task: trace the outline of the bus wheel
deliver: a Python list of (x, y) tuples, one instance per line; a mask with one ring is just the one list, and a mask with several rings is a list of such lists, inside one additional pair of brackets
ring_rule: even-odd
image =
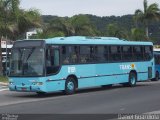
[(68, 77), (65, 84), (65, 94), (70, 95), (75, 93), (76, 87), (76, 83), (74, 78), (72, 77)]
[(129, 79), (128, 86), (132, 87), (136, 86), (137, 79), (137, 75), (133, 72), (132, 71), (129, 75)]

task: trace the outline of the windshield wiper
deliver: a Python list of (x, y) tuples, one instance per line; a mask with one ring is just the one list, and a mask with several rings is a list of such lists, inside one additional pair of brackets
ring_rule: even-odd
[(27, 60), (26, 58), (26, 63), (28, 60), (31, 56), (35, 49), (36, 48), (32, 48), (29, 54), (28, 55)]

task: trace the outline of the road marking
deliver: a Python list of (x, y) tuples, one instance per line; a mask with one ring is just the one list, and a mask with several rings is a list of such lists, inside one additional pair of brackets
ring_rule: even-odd
[(6, 89), (0, 89), (0, 93), (2, 91), (10, 90), (8, 88)]
[(2, 88), (8, 88), (5, 86), (0, 86), (0, 90)]
[(8, 86), (5, 86), (1, 85), (0, 87), (0, 91), (2, 91), (9, 90)]

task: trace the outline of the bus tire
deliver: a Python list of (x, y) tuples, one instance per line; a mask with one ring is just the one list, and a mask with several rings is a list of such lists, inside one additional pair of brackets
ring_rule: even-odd
[(159, 72), (157, 71), (155, 75), (155, 78), (151, 80), (154, 81), (158, 81), (159, 79)]
[(72, 77), (68, 77), (65, 83), (65, 91), (64, 91), (66, 95), (71, 95), (75, 93), (76, 89), (76, 82), (74, 78)]
[(129, 76), (128, 85), (129, 87), (133, 87), (136, 86), (137, 78), (137, 76), (135, 72), (130, 72)]

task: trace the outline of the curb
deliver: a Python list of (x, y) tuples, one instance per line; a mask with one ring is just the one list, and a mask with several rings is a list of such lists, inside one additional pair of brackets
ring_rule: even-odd
[(0, 85), (7, 86), (8, 86), (8, 83), (0, 82)]

